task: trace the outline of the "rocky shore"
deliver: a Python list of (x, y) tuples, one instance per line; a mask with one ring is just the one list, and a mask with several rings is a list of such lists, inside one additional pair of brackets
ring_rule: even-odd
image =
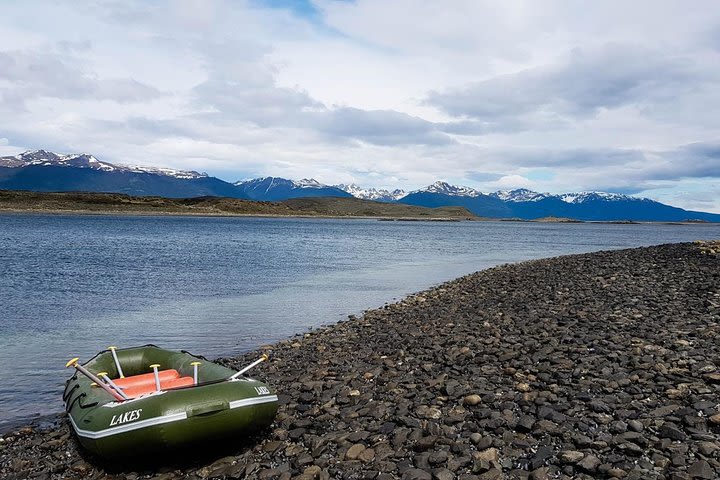
[[(277, 387), (283, 405), (271, 429), (225, 456), (193, 464), (158, 466), (135, 471), (132, 467), (108, 467), (81, 453), (64, 420), (53, 428), (28, 428), (4, 436), (0, 444), (0, 478), (112, 478), (405, 479), (426, 480), (528, 478), (720, 479), (720, 256), (705, 245), (677, 244), (656, 247), (578, 255), (503, 266), (469, 275), (341, 323), (265, 347), (274, 360), (254, 373)], [(223, 362), (239, 367), (258, 354), (253, 353)]]

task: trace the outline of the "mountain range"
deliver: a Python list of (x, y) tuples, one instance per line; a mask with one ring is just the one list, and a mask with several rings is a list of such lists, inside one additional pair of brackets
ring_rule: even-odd
[(293, 180), (276, 177), (265, 177), (230, 183), (203, 173), (164, 168), (120, 165), (101, 161), (89, 154), (76, 154), (64, 155), (37, 149), (14, 156), (0, 157), (0, 189), (53, 192), (74, 191), (126, 193), (132, 195), (178, 198), (212, 196), (265, 201), (275, 201), (307, 197), (352, 197), (390, 203), (399, 203), (424, 207), (460, 206), (481, 217), (533, 219), (551, 216), (590, 221), (685, 221), (690, 220), (720, 222), (720, 214), (690, 211), (660, 203), (651, 199), (606, 192), (587, 192), (558, 194), (540, 193), (525, 189), (505, 190), (489, 193), (484, 193), (468, 187), (456, 186), (440, 181), (421, 189), (409, 192), (398, 189), (390, 191), (372, 188), (365, 189), (353, 184), (325, 185), (313, 179)]

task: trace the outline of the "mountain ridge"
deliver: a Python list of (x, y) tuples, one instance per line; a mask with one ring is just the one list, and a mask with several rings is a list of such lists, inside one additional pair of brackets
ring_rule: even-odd
[(433, 208), (449, 206), (464, 208), (481, 217), (533, 219), (545, 217), (563, 217), (589, 221), (633, 220), (638, 221), (681, 221), (692, 220), (720, 222), (720, 214), (690, 211), (657, 202), (651, 199), (609, 192), (587, 191), (556, 194), (537, 192), (522, 188), (485, 193), (470, 187), (453, 185), (442, 180), (413, 191), (364, 188), (354, 184), (327, 185), (310, 178), (295, 180), (269, 176), (231, 183), (196, 171), (165, 168), (124, 165), (101, 161), (87, 153), (59, 154), (45, 150), (34, 150), (11, 156), (0, 157), (0, 189), (40, 191), (81, 191), (115, 193), (145, 196), (157, 195), (172, 198), (211, 196), (261, 201), (281, 201), (294, 198), (321, 197), (352, 198)]

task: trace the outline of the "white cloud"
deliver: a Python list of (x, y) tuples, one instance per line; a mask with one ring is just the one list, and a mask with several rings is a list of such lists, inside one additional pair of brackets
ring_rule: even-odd
[(527, 178), (516, 174), (511, 175), (506, 175), (502, 177), (496, 181), (491, 183), (491, 190), (499, 189), (500, 190), (505, 189), (526, 188), (531, 189), (535, 187), (534, 182), (533, 182)]
[[(713, 146), (720, 142), (720, 91), (715, 87), (720, 79), (720, 23), (713, 0), (700, 0), (691, 7), (680, 1), (593, 2), (557, 0), (459, 1), (452, 4), (406, 0), (315, 1), (319, 13), (312, 16), (280, 8), (263, 8), (263, 1), (194, 0), (150, 2), (123, 0), (63, 3), (42, 1), (0, 3), (0, 112), (1, 152), (14, 153), (25, 148), (88, 151), (112, 161), (204, 170), (230, 180), (255, 175), (314, 177), (327, 182), (352, 181), (370, 186), (416, 188), (442, 178), (484, 189), (526, 187), (552, 192), (612, 188), (670, 200), (680, 206), (706, 205), (717, 212), (718, 157)], [(531, 173), (540, 168), (549, 172), (538, 178)]]

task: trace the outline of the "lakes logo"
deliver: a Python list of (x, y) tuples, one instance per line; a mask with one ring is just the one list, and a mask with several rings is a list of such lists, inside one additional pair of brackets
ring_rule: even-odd
[(138, 409), (122, 413), (124, 414), (113, 415), (109, 426), (119, 425), (134, 421), (139, 419), (142, 409)]

